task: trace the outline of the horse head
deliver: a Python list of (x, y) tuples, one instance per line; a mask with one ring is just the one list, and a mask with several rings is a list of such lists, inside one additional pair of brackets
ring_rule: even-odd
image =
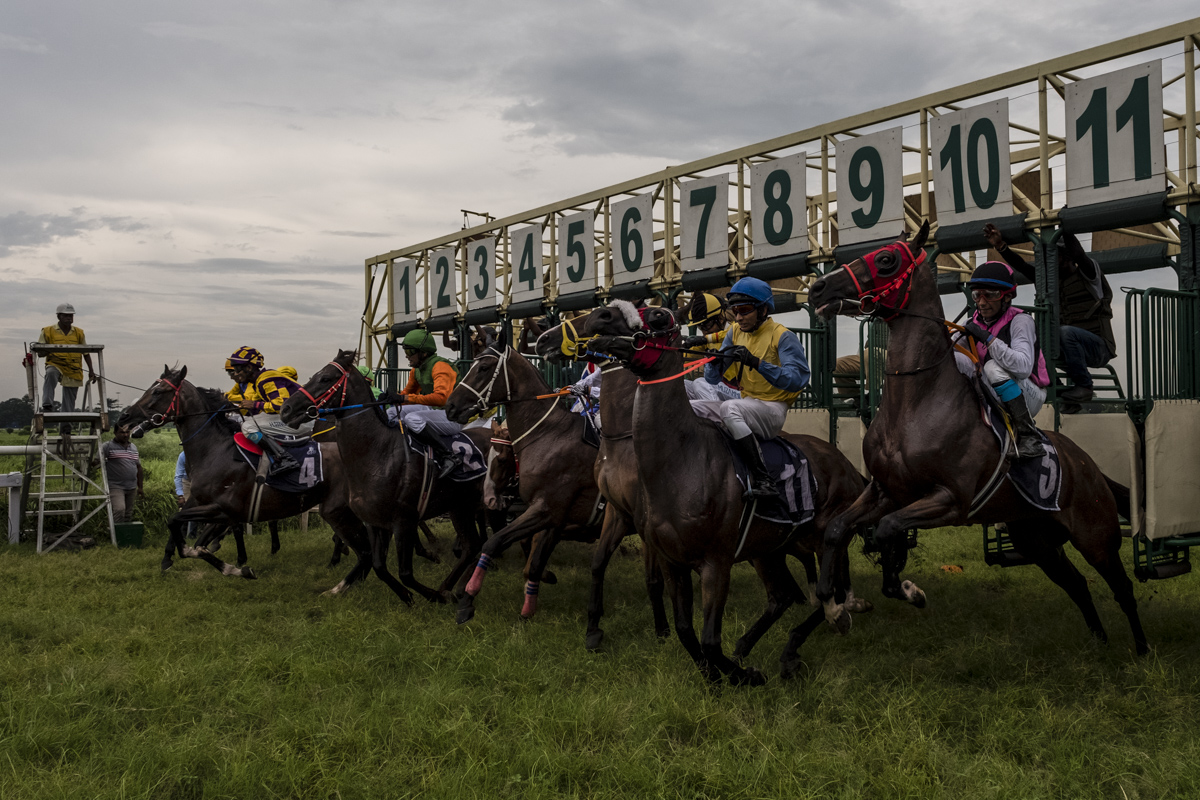
[(146, 427), (158, 427), (179, 414), (180, 396), (183, 389), (187, 372), (186, 365), (175, 371), (164, 363), (164, 371), (158, 380), (148, 388), (138, 400), (124, 409), (118, 418), (117, 426), (130, 426), (134, 438), (140, 438)]
[(502, 335), (499, 341), (489, 346), (475, 357), (466, 375), (462, 376), (448, 398), (444, 410), (449, 420), (463, 424), (472, 417), (512, 398), (512, 380), (509, 374), (509, 362), (523, 360), (508, 343), (508, 336)]
[(894, 319), (908, 303), (915, 269), (925, 258), (923, 247), (929, 235), (929, 222), (924, 222), (911, 241), (901, 239), (865, 255), (820, 278), (809, 290), (809, 301), (821, 316), (827, 319), (838, 314), (879, 316), (886, 320)]
[(322, 415), (322, 409), (328, 409), (331, 416), (337, 417), (341, 412), (339, 408), (348, 404), (368, 401), (374, 397), (366, 380), (354, 366), (357, 355), (356, 350), (339, 350), (335, 358), (315, 373), (296, 393), (292, 394), (280, 409), (280, 418), (285, 424), (296, 426)]
[(541, 334), (535, 344), (536, 353), (547, 360), (556, 363), (562, 363), (568, 360), (599, 362), (607, 360), (604, 356), (588, 348), (588, 342), (597, 335), (588, 333), (588, 325), (593, 324), (604, 325), (612, 317), (622, 319), (626, 322), (625, 335), (630, 335), (643, 326), (639, 311), (632, 303), (615, 299), (608, 306), (593, 310), (588, 314), (565, 321)]
[(636, 308), (631, 304), (620, 300), (611, 302), (607, 308), (598, 309), (585, 319), (581, 332), (590, 339), (590, 350), (607, 354), (624, 363), (636, 372), (653, 367), (670, 344), (678, 336), (679, 328), (674, 315), (669, 309), (661, 307)]

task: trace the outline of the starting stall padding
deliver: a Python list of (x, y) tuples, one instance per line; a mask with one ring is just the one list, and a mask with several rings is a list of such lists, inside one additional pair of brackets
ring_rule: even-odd
[(1195, 470), (1200, 458), (1200, 400), (1160, 400), (1155, 403), (1145, 421), (1145, 522), (1140, 532), (1146, 539), (1157, 540), (1171, 537), (1200, 535), (1200, 494), (1195, 483)]

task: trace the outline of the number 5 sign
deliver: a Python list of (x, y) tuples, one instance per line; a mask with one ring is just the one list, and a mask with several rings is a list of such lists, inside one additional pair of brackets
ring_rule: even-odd
[(902, 153), (902, 127), (897, 127), (836, 143), (838, 242), (843, 245), (902, 235), (904, 231)]
[(938, 220), (941, 227), (1011, 214), (1011, 194), (1008, 99), (1000, 100), (948, 114), (931, 120), (931, 133)]
[(1161, 61), (1155, 61), (1069, 84), (1065, 88), (1067, 159), (1067, 205), (1077, 206), (1164, 191), (1166, 187)]

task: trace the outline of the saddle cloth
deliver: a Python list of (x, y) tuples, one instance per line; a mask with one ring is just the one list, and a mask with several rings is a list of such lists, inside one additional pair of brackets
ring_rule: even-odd
[[(1033, 458), (1012, 460), (1007, 477), (1024, 499), (1036, 508), (1045, 511), (1060, 511), (1058, 500), (1062, 482), (1061, 468), (1058, 453), (1044, 432), (1038, 430), (1045, 452), (1041, 459)], [(984, 420), (995, 435), (1001, 447), (1008, 433), (1002, 412), (989, 403), (984, 408)]]
[[(300, 467), (267, 477), (266, 486), (278, 491), (292, 493), (300, 493), (308, 491), (323, 481), (323, 459), (319, 444), (310, 440), (294, 445), (280, 443)], [(234, 435), (238, 453), (254, 469), (258, 468), (260, 458), (264, 457), (262, 448), (248, 440), (241, 432)]]
[[(779, 490), (780, 498), (759, 498), (755, 510), (755, 516), (771, 522), (797, 526), (808, 522), (814, 517), (817, 482), (804, 453), (790, 441), (778, 437), (760, 442), (765, 463)], [(733, 447), (729, 448), (733, 454), (737, 478), (745, 490), (751, 486), (750, 472)]]
[[(450, 441), (450, 448), (460, 456), (460, 464), (448, 477), (452, 482), (469, 482), (483, 477), (487, 471), (487, 463), (482, 452), (468, 436), (460, 432), (447, 437)], [(432, 460), (434, 456), (432, 448), (420, 442), (406, 432), (405, 436), (410, 450)]]
[(599, 449), (601, 440), (601, 428), (598, 419), (599, 412), (598, 409), (590, 408), (580, 412), (584, 420), (584, 428), (582, 440), (586, 445)]

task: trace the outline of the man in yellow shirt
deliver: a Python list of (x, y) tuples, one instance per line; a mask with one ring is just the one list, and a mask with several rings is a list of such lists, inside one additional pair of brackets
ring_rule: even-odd
[[(82, 362), (86, 362), (89, 382), (94, 381), (95, 377), (90, 354), (68, 353), (55, 353), (46, 356), (45, 378), (42, 396), (42, 411), (53, 411), (55, 389), (60, 383), (63, 389), (61, 411), (74, 412), (78, 389), (83, 384)], [(84, 330), (73, 326), (75, 310), (71, 304), (63, 303), (56, 308), (58, 323), (42, 329), (38, 340), (39, 344), (62, 345), (86, 345)]]

